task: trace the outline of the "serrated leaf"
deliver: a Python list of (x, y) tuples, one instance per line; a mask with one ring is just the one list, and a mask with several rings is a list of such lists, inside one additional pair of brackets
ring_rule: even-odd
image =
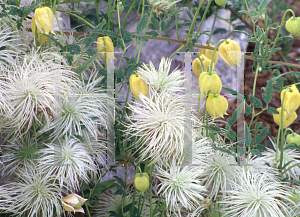
[(213, 147), (214, 150), (218, 150), (225, 153), (232, 155), (234, 154), (229, 150), (224, 148), (218, 147)]
[(245, 113), (246, 117), (248, 117), (252, 111), (251, 107), (250, 106), (246, 106), (246, 107), (245, 111), (246, 109)]
[(268, 1), (266, 0), (262, 0), (262, 1), (258, 7), (258, 12), (261, 14), (265, 13), (267, 10), (267, 5)]
[(126, 183), (122, 180), (124, 179), (119, 178), (121, 177), (115, 176), (114, 177), (121, 186), (122, 186), (125, 190), (127, 186)]
[(269, 130), (269, 127), (265, 127), (260, 133), (260, 134), (255, 137), (255, 142), (258, 143), (262, 142), (266, 137), (267, 134)]
[(212, 33), (215, 34), (223, 34), (227, 33), (227, 30), (223, 28), (219, 28), (217, 29)]
[(250, 146), (252, 145), (252, 140), (250, 130), (247, 123), (245, 121), (245, 145), (249, 147)]
[(269, 104), (272, 98), (273, 92), (273, 84), (271, 80), (269, 80), (265, 89), (265, 94), (263, 95), (262, 96), (263, 99), (266, 104)]
[(151, 35), (153, 37), (157, 37), (158, 35), (158, 33), (154, 31), (149, 31), (151, 32), (146, 32), (146, 35)]
[(98, 52), (96, 50), (92, 49), (87, 49), (86, 53), (91, 57), (92, 56), (96, 54)]
[(257, 42), (255, 37), (251, 37), (253, 38), (249, 38), (248, 40), (245, 41), (248, 42)]
[(257, 144), (255, 147), (260, 151), (266, 151), (267, 150), (265, 146), (262, 144)]
[(159, 24), (155, 17), (152, 16), (151, 18), (151, 22), (156, 29), (159, 30)]
[(147, 14), (144, 14), (143, 17), (142, 17), (137, 25), (136, 30), (136, 34), (139, 35), (144, 29), (147, 23)]
[(273, 114), (279, 114), (279, 112), (273, 107), (268, 107), (267, 109), (268, 113)]
[(147, 37), (143, 36), (136, 36), (136, 40), (147, 42), (148, 42), (148, 41)]
[[(161, 24), (161, 31), (164, 32), (167, 28), (167, 27), (164, 21), (162, 21)], [(179, 27), (178, 26), (178, 28), (179, 28)]]
[(89, 36), (85, 38), (84, 43), (86, 48), (87, 48), (97, 40), (98, 36), (99, 33), (100, 35), (99, 31), (102, 30), (103, 26), (105, 25), (105, 21), (104, 21), (98, 25), (91, 31)]
[(259, 129), (262, 124), (262, 122), (257, 122), (255, 125), (255, 132), (258, 132)]
[(231, 129), (230, 128), (226, 134), (229, 140), (230, 139), (232, 141), (236, 140), (237, 136), (235, 132)]
[(261, 100), (255, 97), (251, 94), (250, 94), (249, 98), (251, 103), (253, 104), (255, 108), (261, 108), (262, 107), (262, 103)]
[(79, 45), (77, 44), (67, 44), (67, 51), (71, 53), (70, 54), (74, 55), (75, 54), (79, 54), (81, 50)]
[(126, 30), (122, 27), (121, 26), (120, 32), (122, 36), (122, 38), (124, 41), (124, 43), (127, 43), (132, 41), (132, 34), (128, 31)]
[(252, 148), (251, 153), (254, 157), (255, 155), (261, 157), (263, 156), (259, 150), (257, 149), (253, 149)]

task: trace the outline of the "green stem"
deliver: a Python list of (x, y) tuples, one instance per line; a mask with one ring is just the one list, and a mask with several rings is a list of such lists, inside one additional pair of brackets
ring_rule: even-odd
[(33, 120), (33, 125), (34, 133), (35, 141), (36, 151), (38, 151), (37, 137), (36, 131), (35, 120)]
[(108, 18), (107, 29), (110, 30), (110, 26), (111, 14), (111, 0), (108, 0), (108, 6), (107, 10)]
[(206, 17), (206, 15), (210, 7), (211, 1), (213, 0), (209, 0), (208, 4), (207, 5), (203, 15), (199, 26), (197, 32), (200, 32), (200, 30), (204, 21)]
[[(86, 210), (89, 217), (91, 217), (87, 203), (85, 203)], [(85, 197), (82, 189), (81, 188), (81, 192), (83, 199)]]
[[(143, 36), (147, 35), (146, 34), (146, 32), (151, 20), (154, 8), (155, 7), (152, 7), (149, 17), (146, 27), (144, 31)], [(141, 50), (143, 45), (143, 41), (142, 41), (139, 48), (139, 51), (137, 59), (137, 64), (139, 62), (140, 54), (141, 54)], [(144, 7), (143, 8), (144, 10)]]
[(297, 163), (289, 167), (283, 171), (282, 170), (282, 174), (286, 173), (288, 171), (292, 168), (296, 166), (300, 165), (300, 161), (299, 163)]
[(169, 58), (170, 59), (178, 52), (179, 52), (187, 46), (185, 45), (183, 45), (173, 53)]
[(201, 1), (197, 9), (193, 19), (192, 22), (191, 27), (190, 25), (189, 31), (187, 37), (187, 42), (189, 45), (190, 40), (190, 36), (192, 33), (193, 32), (196, 21), (197, 18), (200, 10), (204, 2), (204, 0), (201, 0)]
[(153, 215), (152, 204), (152, 173), (154, 168), (154, 164), (153, 163), (150, 167), (150, 175), (149, 173), (150, 181), (150, 189), (149, 187), (150, 195), (150, 217), (154, 216)]
[(283, 132), (283, 127), (281, 130), (282, 135), (281, 138), (281, 148), (280, 159), (280, 163), (279, 165), (281, 174), (282, 172), (283, 157), (283, 155), (284, 149), (283, 151), (284, 147), (284, 143), (286, 132), (287, 130), (284, 131), (284, 135)]
[(283, 25), (285, 17), (288, 11), (290, 11), (293, 15), (294, 19), (295, 18), (295, 14), (294, 14), (293, 10), (289, 9), (287, 9), (284, 14), (282, 18), (282, 20), (278, 31), (274, 42), (270, 52), (268, 56), (267, 57), (264, 62), (263, 67), (268, 63), (268, 61), (270, 58), (277, 42), (279, 36), (281, 31), (281, 29)]
[(53, 12), (56, 18), (56, 19), (60, 32), (64, 45), (66, 45), (66, 41), (65, 41), (61, 26), (58, 18), (56, 7), (56, 0), (54, 0), (53, 7)]
[[(175, 18), (175, 23), (176, 29), (177, 37), (178, 41), (179, 39), (178, 26), (177, 15), (176, 13)], [(176, 4), (175, 5), (175, 11), (177, 11)]]
[(123, 22), (122, 21), (122, 25), (123, 27), (130, 13), (134, 7), (136, 3), (137, 0), (134, 0), (134, 1), (131, 6), (129, 10), (125, 16)]
[(83, 22), (91, 28), (93, 29), (96, 27), (94, 25), (87, 21), (83, 18), (69, 11), (64, 10), (56, 9), (56, 11), (63, 12), (70, 15), (75, 17)]
[[(98, 9), (98, 4), (99, 6), (98, 1), (99, 0), (94, 0), (95, 5), (96, 9), (95, 7), (96, 11), (97, 20), (98, 24), (100, 23), (100, 19)], [(100, 1), (101, 3), (101, 0)]]
[(216, 12), (214, 12), (214, 16), (215, 15), (212, 27), (209, 37), (209, 39), (207, 43), (208, 47), (209, 46), (211, 38), (212, 37), (215, 24), (217, 16), (216, 17)]
[(214, 57), (218, 46), (221, 42), (225, 41), (226, 43), (228, 42), (224, 39), (222, 39), (218, 41), (213, 51), (213, 53), (211, 63), (209, 73), (211, 75), (213, 65), (214, 61)]

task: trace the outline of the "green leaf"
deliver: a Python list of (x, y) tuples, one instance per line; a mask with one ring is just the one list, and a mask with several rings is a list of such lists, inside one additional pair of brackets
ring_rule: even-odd
[(250, 102), (255, 105), (253, 106), (256, 108), (261, 108), (262, 107), (262, 103), (261, 100), (255, 97), (251, 94), (250, 93), (249, 99), (250, 97)]
[(237, 91), (234, 90), (230, 88), (224, 87), (222, 88), (228, 92), (233, 95), (237, 95)]
[(147, 37), (143, 36), (136, 36), (136, 40), (147, 42), (148, 42), (148, 41)]
[(279, 112), (273, 107), (268, 107), (267, 110), (269, 114), (279, 114)]
[(260, 134), (255, 137), (255, 142), (258, 143), (262, 142), (266, 137), (267, 134), (269, 130), (269, 127), (265, 127), (260, 133)]
[(97, 53), (96, 50), (92, 49), (87, 49), (86, 53), (90, 56), (88, 57), (90, 57), (96, 54)]
[(258, 156), (262, 157), (263, 156), (259, 150), (257, 149), (253, 149), (252, 148), (251, 153), (254, 157), (255, 155)]
[(297, 144), (291, 143), (289, 144), (284, 147), (284, 151), (285, 150), (289, 149), (296, 150), (300, 151), (300, 146), (295, 145)]
[(218, 150), (225, 153), (232, 155), (234, 154), (229, 150), (224, 148), (218, 147), (213, 147), (214, 150)]
[(226, 134), (229, 140), (230, 139), (232, 141), (236, 140), (237, 136), (235, 132), (231, 129), (230, 128)]
[(262, 124), (262, 122), (257, 122), (255, 125), (255, 132), (258, 132), (259, 129)]
[(258, 149), (260, 151), (266, 151), (267, 150), (265, 146), (262, 144), (258, 144), (255, 146), (257, 150)]
[(159, 30), (159, 24), (155, 17), (152, 16), (151, 18), (151, 22), (156, 29)]
[(116, 38), (119, 36), (114, 32), (109, 30), (100, 30), (99, 29), (98, 34), (100, 34), (111, 37)]
[(146, 32), (146, 35), (151, 35), (153, 37), (157, 37), (158, 35), (158, 33), (154, 31), (149, 31), (151, 32)]
[(273, 84), (271, 80), (270, 79), (267, 83), (267, 85), (265, 89), (265, 94), (263, 95), (262, 96), (263, 99), (266, 104), (269, 104), (272, 98), (273, 90)]
[(252, 140), (250, 130), (247, 123), (245, 121), (245, 145), (247, 146), (251, 146), (252, 144)]
[(125, 190), (127, 186), (126, 183), (122, 180), (124, 179), (119, 178), (121, 177), (115, 176), (114, 177), (121, 186), (122, 186)]
[(81, 50), (79, 45), (77, 44), (67, 44), (67, 51), (71, 53), (70, 54), (74, 55), (75, 54), (79, 54)]
[(267, 2), (268, 4), (267, 0), (262, 0), (262, 1), (258, 7), (258, 12), (261, 14), (265, 13), (267, 10)]
[(145, 27), (147, 23), (147, 14), (144, 14), (143, 17), (142, 17), (137, 25), (136, 30), (136, 34), (138, 35), (142, 32)]
[(235, 26), (234, 30), (241, 30), (249, 28), (248, 27), (244, 25), (238, 25), (240, 26)]
[(93, 194), (93, 196), (98, 196), (100, 195), (105, 191), (109, 189), (110, 189), (110, 188), (114, 182), (116, 180), (112, 179), (111, 180), (107, 180), (101, 183), (98, 183), (95, 187)]
[(98, 36), (99, 33), (100, 35), (99, 31), (102, 30), (103, 26), (105, 25), (105, 21), (104, 21), (98, 25), (91, 31), (89, 36), (86, 39), (85, 37), (84, 43), (86, 48), (87, 48), (97, 40)]
[[(161, 31), (164, 32), (167, 28), (167, 27), (164, 21), (162, 19), (161, 26)], [(178, 28), (179, 28), (179, 27), (178, 26)]]
[(122, 38), (124, 41), (124, 43), (127, 43), (132, 41), (132, 34), (128, 31), (126, 30), (122, 27), (121, 26), (120, 32), (122, 36)]
[(248, 40), (245, 41), (248, 42), (257, 42), (255, 37), (251, 37), (253, 38), (249, 38)]
[(252, 111), (251, 107), (250, 106), (246, 106), (246, 107), (245, 111), (246, 109), (245, 113), (246, 117), (248, 117)]
[(219, 28), (217, 29), (213, 32), (213, 36), (215, 34), (221, 33), (219, 34), (223, 34), (227, 33), (227, 30), (223, 28)]

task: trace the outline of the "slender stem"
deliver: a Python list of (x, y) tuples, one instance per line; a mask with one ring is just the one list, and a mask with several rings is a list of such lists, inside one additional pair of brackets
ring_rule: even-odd
[(204, 0), (201, 0), (201, 1), (197, 9), (193, 19), (190, 27), (189, 30), (187, 37), (187, 40), (188, 44), (190, 40), (190, 36), (192, 33), (193, 32), (196, 21), (197, 18), (200, 10), (204, 2)]
[(54, 0), (53, 7), (53, 12), (56, 18), (56, 19), (60, 32), (64, 45), (66, 45), (66, 41), (65, 41), (61, 26), (58, 18), (56, 7), (56, 0)]
[(287, 9), (284, 14), (282, 18), (282, 20), (277, 34), (274, 42), (270, 52), (266, 59), (264, 64), (262, 65), (264, 66), (266, 65), (271, 56), (276, 44), (281, 31), (281, 29), (283, 25), (285, 17), (288, 11), (290, 11), (293, 15), (294, 19), (295, 18), (295, 14), (294, 14), (293, 10), (289, 9)]
[(87, 21), (83, 18), (69, 11), (64, 10), (56, 9), (56, 11), (63, 12), (70, 15), (75, 17), (82, 21), (83, 22), (91, 28), (93, 29), (96, 27), (94, 25)]
[(296, 166), (300, 165), (300, 161), (299, 163), (297, 163), (289, 167), (283, 171), (282, 170), (282, 174), (286, 173), (288, 171), (292, 168)]
[(197, 32), (200, 32), (200, 30), (204, 21), (206, 17), (206, 15), (210, 7), (211, 1), (213, 0), (209, 0), (208, 4), (207, 5), (203, 15), (199, 26)]
[(111, 0), (108, 0), (108, 6), (107, 10), (108, 18), (107, 28), (109, 31), (110, 27), (111, 13)]
[(150, 217), (154, 216), (151, 214), (153, 214), (152, 205), (152, 173), (154, 168), (154, 164), (153, 163), (150, 167), (150, 175), (149, 173), (150, 181), (150, 190), (149, 188), (150, 194)]
[[(87, 203), (85, 203), (86, 210), (88, 214), (89, 217), (91, 217)], [(83, 198), (84, 198), (84, 194), (83, 189), (81, 189), (81, 193)]]
[(35, 141), (36, 151), (38, 151), (37, 137), (36, 131), (35, 120), (33, 120), (33, 125), (34, 133)]
[(129, 10), (125, 16), (123, 22), (122, 21), (122, 25), (123, 27), (130, 13), (134, 7), (136, 3), (137, 0), (134, 0), (134, 1), (131, 6)]
[(94, 0), (95, 5), (95, 9), (97, 18), (98, 25), (100, 23), (100, 19), (98, 9), (98, 4), (99, 6), (98, 1), (99, 0)]
[[(144, 31), (143, 36), (147, 35), (146, 34), (147, 29), (150, 23), (154, 8), (155, 7), (152, 7), (149, 17), (146, 27)], [(139, 51), (137, 59), (137, 64), (139, 62), (140, 54), (141, 54), (141, 50), (143, 45), (143, 41), (142, 41), (139, 48)], [(143, 8), (144, 10), (144, 7)]]
[[(254, 81), (253, 90), (253, 96), (255, 96), (255, 92), (257, 79), (258, 75), (259, 63), (258, 63), (256, 68)], [(252, 116), (249, 126), (250, 129), (252, 124), (252, 123), (255, 116), (255, 108), (253, 104), (252, 109)]]
[(212, 37), (215, 24), (217, 16), (216, 17), (216, 12), (214, 12), (214, 16), (215, 15), (212, 27), (209, 37), (209, 39), (207, 43), (208, 47), (209, 46), (211, 38)]
[(222, 39), (218, 41), (214, 49), (211, 62), (209, 73), (211, 75), (213, 65), (214, 61), (214, 57), (218, 46), (221, 42), (225, 41), (226, 43), (228, 42), (224, 39)]
[[(176, 13), (175, 18), (175, 23), (176, 29), (177, 37), (178, 41), (179, 39), (178, 26), (177, 15)], [(175, 11), (177, 11), (176, 4), (175, 5)]]
[(170, 59), (178, 52), (179, 52), (185, 47), (187, 46), (185, 45), (183, 45), (173, 53), (169, 58)]
[(286, 128), (283, 135), (283, 127), (281, 130), (282, 135), (281, 138), (281, 145), (280, 149), (281, 147), (280, 158), (280, 163), (279, 165), (281, 173), (282, 171), (283, 158), (283, 154), (284, 150), (283, 151), (284, 147), (284, 142), (287, 129), (286, 131)]

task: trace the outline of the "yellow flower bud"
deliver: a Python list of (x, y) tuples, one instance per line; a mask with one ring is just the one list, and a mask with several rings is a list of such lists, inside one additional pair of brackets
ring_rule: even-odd
[(206, 109), (209, 114), (210, 114), (214, 122), (215, 117), (218, 116), (224, 118), (223, 115), (224, 114), (228, 115), (227, 114), (226, 112), (228, 108), (228, 103), (227, 99), (223, 96), (220, 96), (219, 94), (215, 94), (217, 95), (211, 96), (209, 95), (206, 102)]
[(298, 37), (300, 30), (300, 20), (298, 16), (298, 18), (294, 18), (292, 17), (288, 19), (285, 26), (287, 31), (292, 34), (296, 36), (297, 35)]
[(47, 36), (50, 32), (54, 34), (56, 33), (53, 30), (54, 21), (53, 14), (52, 10), (48, 7), (43, 7), (41, 8), (37, 8), (35, 11), (35, 15), (34, 15), (37, 28), (41, 31), (41, 33), (47, 34)]
[(281, 91), (281, 104), (283, 100), (284, 93), (286, 90), (285, 99), (284, 97), (283, 107), (284, 109), (287, 113), (289, 115), (293, 112), (297, 110), (299, 108), (300, 104), (300, 94), (296, 86), (294, 85), (292, 85), (292, 86), (285, 89)]
[[(288, 116), (286, 111), (283, 111), (283, 128), (286, 128), (293, 123), (293, 122), (297, 117), (297, 116), (296, 112), (291, 113), (290, 116), (289, 114)], [(273, 118), (275, 123), (280, 126), (281, 116), (281, 108), (279, 108), (276, 110), (280, 113), (278, 114), (273, 114)]]
[[(109, 36), (106, 36), (102, 37), (98, 37), (97, 42), (97, 50), (102, 53), (100, 54), (103, 59), (105, 59), (105, 56), (108, 60), (112, 61), (113, 57), (114, 47), (113, 43), (110, 37)], [(110, 52), (108, 53), (103, 53), (105, 52)], [(107, 54), (109, 55), (106, 56), (106, 54)]]
[(142, 79), (137, 75), (136, 74), (132, 74), (129, 80), (130, 88), (133, 94), (137, 99), (138, 101), (139, 97), (140, 92), (141, 93), (146, 96), (148, 92), (148, 85), (146, 85)]
[(46, 42), (48, 38), (46, 36), (39, 34), (41, 33), (39, 29), (37, 27), (36, 29), (35, 17), (32, 17), (31, 26), (31, 30), (32, 28), (33, 36), (31, 37), (35, 37), (35, 31), (37, 28), (37, 39), (41, 46)]
[[(206, 72), (208, 71), (208, 67), (211, 65), (211, 61), (212, 60), (208, 59), (204, 54), (200, 56), (201, 60), (201, 61), (200, 62), (199, 58), (197, 58), (193, 61), (192, 66), (193, 71), (196, 76), (199, 77), (200, 75), (203, 71)], [(213, 63), (213, 67), (212, 71), (214, 69), (214, 65)], [(201, 62), (202, 60), (203, 66), (203, 68)]]
[[(213, 52), (213, 50), (205, 49), (206, 48), (201, 48), (198, 50), (199, 54), (200, 55), (204, 54), (208, 59), (212, 60)], [(215, 52), (214, 60), (214, 64), (216, 65), (219, 59), (218, 51)], [(204, 44), (204, 46), (208, 46), (214, 48), (216, 47), (211, 44), (207, 45), (208, 44)]]
[(300, 135), (299, 135), (295, 133), (293, 134), (289, 134), (286, 138), (286, 140), (288, 144), (293, 143), (299, 146), (300, 144)]
[(145, 172), (143, 173), (136, 173), (135, 177), (134, 178), (134, 185), (138, 191), (139, 190), (142, 194), (149, 188), (150, 181), (149, 183), (149, 175)]
[(238, 67), (241, 59), (241, 51), (240, 47), (238, 43), (230, 39), (227, 39), (228, 44), (224, 41), (219, 47), (219, 52), (221, 57), (227, 64), (233, 68), (233, 64), (238, 65)]
[(227, 2), (227, 0), (215, 0), (215, 3), (220, 6), (225, 6)]
[(212, 94), (219, 94), (222, 88), (222, 83), (220, 78), (215, 71), (212, 71), (211, 75), (210, 76), (209, 72), (203, 72), (199, 77), (199, 86), (201, 94), (201, 99), (204, 97), (203, 94), (204, 91), (207, 95), (210, 90), (214, 91), (209, 93)]

